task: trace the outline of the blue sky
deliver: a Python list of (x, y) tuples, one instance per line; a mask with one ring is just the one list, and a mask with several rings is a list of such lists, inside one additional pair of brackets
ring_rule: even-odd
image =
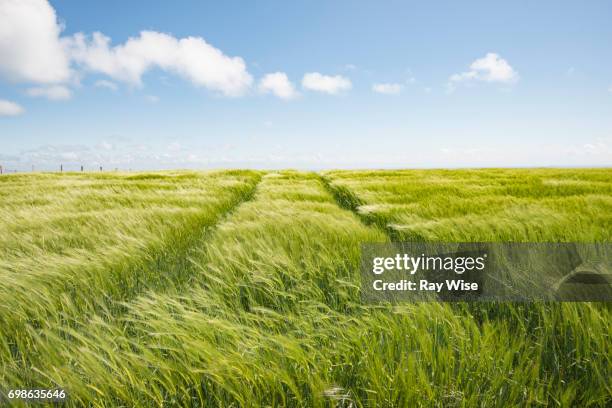
[(612, 3), (605, 1), (426, 2), (372, 1), (161, 2), (0, 0), (0, 164), (13, 169), (55, 169), (60, 163), (69, 168), (169, 168), (250, 167), (278, 168), (548, 166), (612, 166)]

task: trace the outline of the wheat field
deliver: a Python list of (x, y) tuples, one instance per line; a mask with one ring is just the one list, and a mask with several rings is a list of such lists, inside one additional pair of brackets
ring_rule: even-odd
[(487, 170), (424, 170), (303, 172), (242, 170), (197, 172), (19, 174), (0, 176), (0, 394), (15, 388), (63, 388), (69, 396), (66, 405), (104, 407), (197, 406), (384, 407), (407, 406), (473, 407), (532, 406), (609, 406), (612, 402), (611, 312), (608, 303), (416, 303), (372, 305), (361, 301), (359, 268), (361, 243), (400, 241), (481, 242), (610, 242), (612, 235), (612, 169), (491, 169)]

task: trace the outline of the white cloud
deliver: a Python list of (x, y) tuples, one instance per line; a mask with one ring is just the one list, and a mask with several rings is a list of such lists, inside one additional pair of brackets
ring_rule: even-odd
[(608, 92), (612, 93), (612, 87), (611, 85), (608, 89)]
[(476, 78), (490, 82), (512, 82), (518, 79), (518, 75), (505, 59), (503, 59), (498, 55), (494, 53), (488, 53), (486, 56), (473, 62), (470, 67), (472, 72), (476, 72)]
[(238, 96), (244, 94), (252, 84), (252, 77), (247, 71), (243, 58), (227, 56), (200, 37), (189, 37), (178, 39), (170, 35), (153, 31), (142, 31), (139, 36), (128, 39), (123, 45), (111, 46), (111, 39), (103, 34), (96, 31), (90, 39), (80, 32), (66, 42), (71, 54), (75, 61), (90, 71), (106, 74), (112, 78), (135, 85), (141, 85), (144, 72), (156, 67), (179, 75), (190, 81), (195, 85), (218, 91), (227, 96)]
[[(98, 32), (89, 37), (82, 33), (61, 37), (62, 27), (58, 22), (55, 11), (47, 0), (0, 0), (0, 76), (16, 82), (57, 85), (76, 82), (85, 71), (105, 74), (113, 79), (141, 86), (143, 75), (149, 70), (155, 68), (174, 73), (197, 86), (201, 86), (228, 96), (240, 96), (250, 88), (253, 81), (242, 58), (228, 56), (199, 37), (176, 38), (170, 35), (153, 31), (143, 31), (137, 36), (128, 39), (125, 43), (112, 46), (110, 38)], [(59, 94), (57, 89), (44, 90), (36, 88), (32, 92), (37, 96), (46, 96), (57, 99), (66, 99), (66, 90)], [(117, 86), (109, 81), (99, 82), (95, 85), (113, 89)]]
[(264, 93), (272, 93), (278, 97), (287, 100), (292, 99), (298, 96), (294, 86), (289, 80), (286, 74), (282, 72), (276, 72), (265, 75), (260, 81), (259, 86), (259, 90)]
[(52, 85), (54, 86), (41, 87), (37, 87), (29, 88), (26, 92), (29, 96), (36, 97), (44, 97), (50, 100), (58, 101), (63, 100), (67, 100), (71, 98), (72, 94), (71, 90), (64, 86), (58, 85)]
[(152, 95), (146, 95), (145, 98), (148, 102), (152, 103), (156, 103), (160, 101), (160, 98), (158, 96)]
[(607, 140), (603, 138), (600, 138), (590, 143), (585, 144), (581, 146), (569, 148), (567, 152), (574, 154), (597, 155), (604, 155), (611, 159), (612, 159), (612, 144), (609, 144), (612, 142), (612, 138)]
[(22, 114), (25, 110), (19, 104), (6, 100), (4, 100), (0, 99), (0, 116), (16, 116)]
[(372, 85), (372, 90), (377, 93), (392, 95), (395, 95), (400, 94), (403, 88), (401, 84), (393, 83), (376, 83)]
[(470, 70), (462, 73), (452, 75), (449, 79), (448, 90), (453, 91), (456, 83), (474, 81), (494, 82), (503, 83), (514, 83), (519, 79), (519, 75), (510, 65), (507, 61), (495, 53), (487, 53), (485, 57), (475, 60), (470, 66)]
[(302, 80), (302, 86), (304, 89), (331, 94), (336, 94), (342, 91), (346, 91), (352, 89), (352, 83), (348, 78), (338, 75), (332, 76), (323, 75), (317, 72), (305, 74)]
[(1, 0), (0, 5), (0, 75), (17, 82), (57, 83), (69, 81), (72, 75), (69, 58), (59, 36), (63, 28), (58, 23), (54, 9), (44, 0)]
[(106, 80), (99, 80), (94, 83), (95, 88), (96, 87), (105, 88), (109, 89), (113, 91), (117, 91), (118, 90), (118, 86), (114, 82)]

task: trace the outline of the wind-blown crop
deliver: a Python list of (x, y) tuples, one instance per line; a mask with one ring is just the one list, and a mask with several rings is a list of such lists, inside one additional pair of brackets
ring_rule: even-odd
[[(74, 258), (77, 269), (54, 269), (51, 280), (16, 250), (2, 252), (0, 273), (20, 283), (19, 272), (40, 274), (26, 287), (0, 281), (0, 293), (20, 314), (1, 309), (8, 328), (2, 335), (0, 390), (18, 387), (65, 387), (71, 406), (439, 406), (605, 406), (610, 403), (610, 310), (603, 304), (438, 304), (368, 305), (360, 300), (360, 243), (407, 239), (459, 241), (506, 240), (610, 241), (610, 170), (483, 170), (451, 171), (328, 172), (322, 175), (289, 171), (262, 174), (253, 172), (179, 173), (131, 176), (41, 176), (0, 180), (0, 196), (9, 199), (2, 221), (24, 248), (53, 267)], [(54, 247), (41, 248), (28, 241), (35, 231), (46, 231), (45, 215), (27, 209), (28, 205), (46, 207), (47, 217), (68, 217), (56, 227), (61, 234)], [(77, 205), (80, 188), (85, 196), (106, 198), (88, 201), (95, 209)], [(101, 213), (94, 223), (77, 221), (87, 212)], [(68, 182), (73, 193), (50, 187)], [(40, 204), (59, 196), (64, 205)], [(20, 229), (30, 217), (33, 229)], [(42, 189), (31, 194), (33, 183)]]

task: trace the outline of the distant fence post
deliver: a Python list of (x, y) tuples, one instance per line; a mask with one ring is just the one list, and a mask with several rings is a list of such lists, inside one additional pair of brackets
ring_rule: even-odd
[(100, 167), (100, 172), (104, 171), (103, 170), (103, 168), (101, 165)]
[(81, 166), (81, 172), (85, 171), (84, 170), (84, 166), (82, 164)]
[(1, 164), (0, 167), (0, 174), (3, 174), (3, 168)]
[(60, 172), (63, 172), (63, 164), (60, 164)]

